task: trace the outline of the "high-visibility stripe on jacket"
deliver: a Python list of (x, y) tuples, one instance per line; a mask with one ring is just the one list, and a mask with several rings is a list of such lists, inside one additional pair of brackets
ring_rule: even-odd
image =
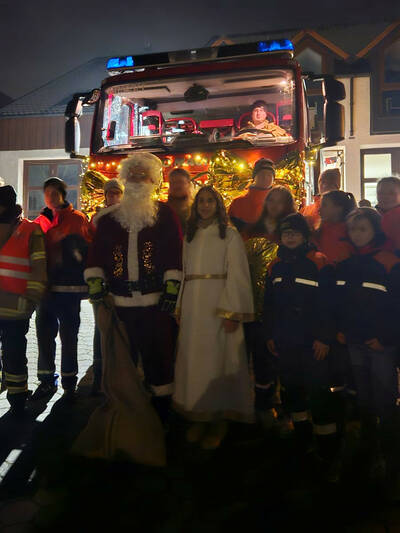
[(266, 282), (264, 302), (264, 315), (263, 319), (265, 340), (272, 339), (279, 344), (287, 346), (308, 345), (317, 339), (328, 344), (335, 339), (335, 326), (329, 301), (335, 290), (335, 279), (332, 265), (330, 265), (325, 255), (312, 249), (309, 245), (305, 244), (294, 250), (290, 250), (280, 245), (277, 259), (270, 264)]
[(30, 259), (30, 239), (32, 234), (38, 226), (34, 223), (26, 219), (22, 220), (10, 237), (0, 250), (0, 291), (21, 295), (25, 295), (27, 288), (27, 283), (32, 271)]
[(398, 324), (400, 309), (400, 259), (393, 253), (385, 250), (384, 245), (380, 247), (368, 246), (358, 250), (353, 256), (337, 264), (335, 273), (336, 281), (334, 304), (338, 325), (338, 330), (345, 335), (348, 344), (362, 344), (371, 339), (376, 338), (385, 346), (397, 346), (400, 341), (400, 333)]

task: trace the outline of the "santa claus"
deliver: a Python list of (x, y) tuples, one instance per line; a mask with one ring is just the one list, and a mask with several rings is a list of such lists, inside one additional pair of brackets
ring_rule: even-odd
[(141, 357), (146, 383), (153, 391), (153, 405), (164, 420), (168, 412), (172, 390), (176, 327), (171, 314), (174, 310), (181, 278), (182, 260), (181, 256), (182, 236), (178, 219), (169, 206), (154, 199), (154, 194), (161, 178), (162, 164), (159, 158), (149, 153), (139, 153), (128, 157), (122, 162), (119, 177), (125, 186), (124, 196), (120, 204), (108, 208), (98, 220), (96, 235), (90, 250), (85, 277), (89, 287), (89, 295), (92, 301), (101, 300), (108, 291), (112, 295), (118, 316), (125, 325), (129, 337), (131, 354), (136, 365)]

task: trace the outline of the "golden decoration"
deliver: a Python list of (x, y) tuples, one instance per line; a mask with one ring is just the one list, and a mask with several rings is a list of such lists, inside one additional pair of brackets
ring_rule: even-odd
[(304, 185), (305, 163), (305, 157), (304, 152), (293, 151), (275, 164), (275, 183), (289, 187), (299, 207), (302, 205), (306, 194)]
[(243, 193), (246, 188), (252, 181), (252, 169), (246, 160), (237, 156), (233, 153), (227, 150), (219, 150), (211, 157), (209, 165), (208, 171), (197, 174), (192, 181), (198, 185), (211, 185), (221, 193), (227, 206), (230, 204), (233, 199)]
[(259, 321), (262, 315), (264, 299), (265, 285), (265, 281), (268, 269), (273, 260), (277, 257), (278, 245), (264, 237), (254, 237), (247, 240), (245, 244), (249, 265), (250, 272), (252, 283), (254, 303), (256, 317)]
[[(204, 158), (202, 154), (197, 154), (187, 160), (197, 162), (205, 166), (209, 169), (196, 174), (192, 179), (195, 189), (204, 185), (213, 185), (222, 195), (227, 207), (238, 196), (244, 193), (246, 189), (252, 182), (252, 168), (246, 160), (227, 150), (219, 150), (209, 159)], [(284, 185), (290, 188), (299, 206), (302, 205), (305, 196), (304, 181), (304, 172), (305, 156), (304, 152), (292, 151), (275, 164), (275, 183)], [(97, 170), (92, 170), (93, 166), (87, 159), (82, 175), (81, 186), (81, 198), (82, 210), (90, 217), (94, 215), (100, 207), (104, 207), (104, 185), (109, 178)], [(156, 191), (155, 196), (158, 200), (167, 201), (169, 184), (162, 181)], [(317, 157), (317, 147), (307, 153), (307, 161), (312, 157)], [(98, 166), (105, 166), (102, 162)]]
[[(220, 150), (213, 155), (210, 162), (208, 171), (197, 174), (193, 179), (193, 182), (198, 185), (204, 184), (213, 186), (220, 192), (223, 197), (227, 207), (238, 196), (244, 193), (245, 189), (252, 183), (252, 169), (247, 161), (237, 156), (233, 153), (227, 150)], [(275, 184), (280, 184), (289, 187), (299, 206), (302, 205), (305, 196), (304, 179), (304, 152), (293, 151), (288, 154), (282, 159), (275, 164)]]
[(113, 250), (113, 256), (114, 264), (113, 275), (116, 277), (122, 277), (123, 273), (123, 258), (122, 245), (116, 245)]
[(81, 181), (81, 201), (82, 211), (90, 218), (97, 212), (99, 208), (104, 207), (104, 185), (108, 180), (108, 178), (98, 171), (92, 170), (86, 170), (83, 175)]
[(227, 279), (227, 274), (197, 274), (199, 275), (193, 274), (195, 275), (189, 275), (185, 276), (185, 281), (202, 280), (211, 280), (211, 279), (215, 280), (215, 279), (219, 280), (223, 280)]
[(154, 246), (152, 242), (150, 241), (146, 241), (143, 246), (142, 256), (144, 268), (145, 268), (147, 274), (151, 274), (153, 273), (155, 269), (153, 261), (154, 250)]

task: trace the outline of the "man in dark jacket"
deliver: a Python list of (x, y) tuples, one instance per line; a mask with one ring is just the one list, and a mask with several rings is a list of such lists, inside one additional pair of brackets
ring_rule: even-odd
[(48, 264), (49, 290), (37, 311), (36, 324), (39, 353), (38, 366), (38, 378), (41, 383), (33, 395), (34, 400), (51, 395), (57, 389), (57, 376), (55, 372), (56, 338), (59, 331), (61, 339), (61, 379), (64, 393), (69, 400), (74, 398), (78, 372), (77, 351), (78, 334), (80, 323), (80, 300), (87, 295), (87, 287), (83, 278), (83, 271), (86, 259), (88, 244), (91, 240), (93, 230), (86, 216), (72, 207), (66, 200), (66, 184), (59, 178), (53, 177), (46, 180), (43, 187), (46, 207), (36, 220), (40, 225), (45, 235)]

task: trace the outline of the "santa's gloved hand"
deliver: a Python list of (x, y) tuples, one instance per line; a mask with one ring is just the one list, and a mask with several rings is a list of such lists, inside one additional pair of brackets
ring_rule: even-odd
[(105, 286), (103, 278), (98, 277), (93, 278), (89, 278), (87, 281), (89, 296), (89, 301), (92, 303), (97, 303), (101, 301), (108, 292)]
[(164, 283), (164, 289), (159, 301), (159, 307), (161, 311), (166, 312), (172, 314), (175, 309), (180, 287), (180, 281), (174, 280), (169, 280)]

